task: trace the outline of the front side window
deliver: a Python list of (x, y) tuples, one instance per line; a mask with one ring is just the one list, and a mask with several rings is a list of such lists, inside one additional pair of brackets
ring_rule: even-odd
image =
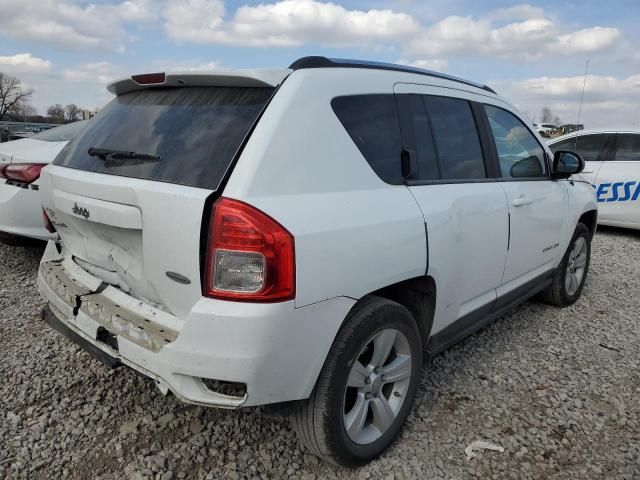
[(398, 185), (404, 182), (401, 167), (401, 156), (402, 148), (398, 115), (394, 94), (368, 94), (337, 97), (332, 100), (331, 105), (337, 117), (353, 141), (376, 174), (385, 182)]
[(445, 180), (457, 180), (480, 179), (486, 178), (486, 171), (481, 146), (475, 121), (469, 102), (462, 99), (433, 96), (424, 96), (425, 102), (430, 120), (437, 153), (442, 173), (441, 178)]
[(502, 177), (507, 178), (537, 178), (546, 176), (547, 172), (544, 151), (533, 135), (523, 123), (515, 116), (506, 110), (489, 105), (484, 105), (494, 139), (499, 160)]
[(591, 134), (589, 135), (583, 135), (573, 136), (564, 140), (549, 145), (550, 149), (554, 152), (561, 150), (573, 151), (581, 155), (585, 161), (597, 161), (601, 159), (601, 155), (605, 147), (608, 135), (606, 134)]
[(614, 161), (640, 161), (640, 134), (617, 134), (617, 146)]

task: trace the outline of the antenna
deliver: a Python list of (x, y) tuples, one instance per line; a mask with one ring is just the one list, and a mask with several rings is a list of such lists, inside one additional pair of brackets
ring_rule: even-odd
[[(579, 110), (578, 114), (577, 127), (579, 129), (580, 122), (581, 118), (581, 114), (584, 96), (589, 65), (589, 60), (587, 60), (586, 63), (584, 78), (583, 82), (583, 86), (581, 95), (580, 100)], [(575, 144), (574, 149), (577, 150), (578, 135), (576, 132), (575, 140)]]

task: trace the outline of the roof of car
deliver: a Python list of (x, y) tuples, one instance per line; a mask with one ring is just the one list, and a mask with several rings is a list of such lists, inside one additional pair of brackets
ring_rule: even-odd
[(349, 59), (345, 59), (329, 58), (321, 56), (306, 56), (295, 61), (288, 67), (293, 70), (320, 68), (353, 68), (386, 70), (423, 75), (442, 79), (449, 80), (482, 89), (491, 93), (496, 94), (494, 90), (485, 85), (443, 73), (411, 66), (380, 62)]
[(640, 134), (640, 128), (636, 127), (620, 126), (622, 127), (607, 127), (587, 129), (580, 130), (576, 131), (557, 137), (548, 140), (547, 144), (552, 144), (563, 140), (568, 138), (572, 138), (576, 136), (576, 135), (580, 136), (588, 134), (609, 133), (631, 133)]
[(115, 80), (106, 87), (112, 93), (118, 95), (151, 87), (194, 86), (228, 86), (251, 87), (277, 87), (288, 75), (297, 70), (328, 68), (346, 68), (394, 71), (431, 77), (463, 84), (477, 88), (496, 95), (494, 90), (485, 85), (443, 73), (409, 66), (380, 62), (330, 58), (319, 56), (308, 56), (297, 59), (287, 69), (219, 70), (207, 71), (165, 72), (136, 75)]

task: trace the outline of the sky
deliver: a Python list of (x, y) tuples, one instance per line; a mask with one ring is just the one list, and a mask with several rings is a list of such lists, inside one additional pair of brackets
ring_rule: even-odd
[(548, 106), (566, 123), (577, 123), (587, 60), (589, 65), (580, 120), (586, 127), (640, 125), (640, 0), (560, 0), (525, 3), (487, 0), (260, 0), (0, 0), (0, 72), (12, 74), (34, 91), (32, 102), (41, 114), (49, 105), (74, 103), (84, 108), (101, 107), (112, 98), (105, 87), (111, 80), (137, 73), (178, 70), (209, 70), (219, 68), (280, 68), (307, 54), (401, 63), (438, 70), (489, 85), (534, 121), (538, 120), (543, 106)]

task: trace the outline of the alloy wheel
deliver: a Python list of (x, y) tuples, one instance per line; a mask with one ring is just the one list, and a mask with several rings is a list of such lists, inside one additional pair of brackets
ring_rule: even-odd
[(565, 276), (565, 287), (568, 295), (571, 296), (575, 295), (579, 288), (583, 279), (587, 261), (587, 243), (584, 237), (579, 236), (575, 241), (568, 258)]
[(343, 423), (348, 436), (356, 444), (367, 445), (381, 437), (392, 425), (404, 403), (411, 379), (412, 360), (409, 342), (403, 333), (395, 329), (385, 329), (376, 333), (363, 348), (350, 370), (343, 405)]

